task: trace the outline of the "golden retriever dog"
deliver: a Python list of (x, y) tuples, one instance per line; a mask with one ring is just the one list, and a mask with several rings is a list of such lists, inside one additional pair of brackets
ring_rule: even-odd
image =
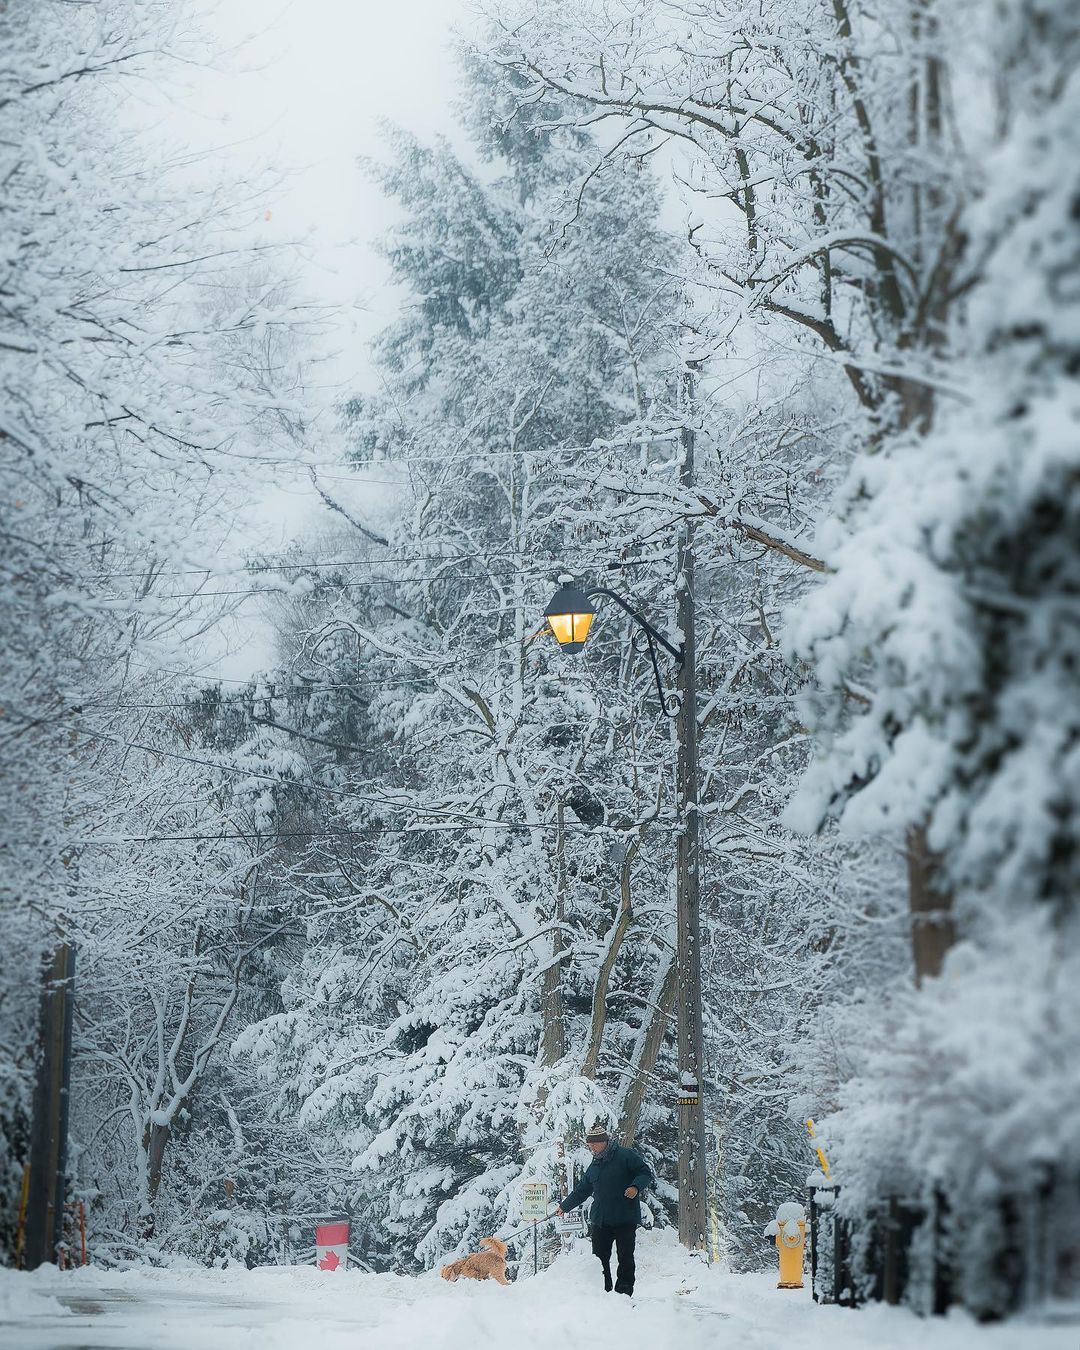
[(440, 1272), (442, 1279), (452, 1282), (462, 1276), (476, 1280), (484, 1280), (492, 1278), (502, 1285), (507, 1285), (511, 1282), (506, 1277), (505, 1260), (507, 1249), (507, 1244), (491, 1236), (480, 1239), (480, 1247), (486, 1249), (443, 1266)]

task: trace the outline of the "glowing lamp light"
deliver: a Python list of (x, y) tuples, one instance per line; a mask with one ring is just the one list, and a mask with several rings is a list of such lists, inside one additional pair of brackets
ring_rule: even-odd
[(544, 612), (548, 625), (563, 650), (570, 653), (579, 652), (584, 647), (595, 613), (593, 606), (586, 593), (571, 582), (560, 586)]

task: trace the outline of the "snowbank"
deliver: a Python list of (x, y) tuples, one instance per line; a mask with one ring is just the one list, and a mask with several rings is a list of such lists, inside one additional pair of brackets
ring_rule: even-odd
[[(880, 1306), (856, 1311), (814, 1305), (807, 1291), (777, 1291), (773, 1275), (733, 1275), (686, 1256), (670, 1234), (643, 1235), (639, 1247), (639, 1291), (632, 1301), (603, 1291), (597, 1261), (583, 1248), (563, 1256), (547, 1272), (504, 1289), (492, 1282), (444, 1284), (434, 1273), (416, 1279), (349, 1271), (330, 1275), (312, 1268), (96, 1271), (7, 1276), (3, 1289), (19, 1294), (0, 1321), (0, 1341), (14, 1350), (70, 1350), (90, 1344), (115, 1350), (337, 1350), (548, 1350), (715, 1350), (719, 1347), (758, 1350), (911, 1350), (1076, 1350), (1076, 1325), (1052, 1327), (1016, 1323), (981, 1328), (964, 1315), (923, 1322), (905, 1310)], [(52, 1297), (28, 1304), (22, 1296), (43, 1293), (61, 1297), (73, 1310), (57, 1316)]]
[(19, 1272), (0, 1267), (0, 1328), (9, 1323), (28, 1318), (65, 1317), (69, 1315), (68, 1309), (50, 1292), (58, 1273), (47, 1267), (33, 1273)]

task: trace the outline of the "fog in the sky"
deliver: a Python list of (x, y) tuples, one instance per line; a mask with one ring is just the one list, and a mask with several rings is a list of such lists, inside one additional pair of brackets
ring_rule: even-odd
[(458, 72), (450, 49), (454, 29), (467, 30), (475, 21), (465, 0), (221, 0), (203, 0), (201, 20), (215, 52), (211, 67), (193, 73), (188, 89), (173, 106), (184, 141), (215, 148), (243, 174), (268, 163), (288, 176), (266, 201), (269, 238), (307, 241), (310, 260), (300, 282), (319, 298), (347, 308), (362, 302), (369, 317), (359, 320), (360, 331), (369, 336), (392, 311), (393, 298), (382, 293), (385, 270), (369, 245), (393, 217), (390, 209), (357, 163), (357, 157), (383, 154), (380, 120), (397, 122), (426, 139), (438, 133), (459, 140), (452, 105), (458, 90)]
[[(455, 28), (466, 32), (476, 22), (466, 0), (198, 0), (201, 21), (213, 53), (207, 66), (190, 70), (168, 94), (166, 111), (151, 110), (170, 140), (243, 179), (272, 166), (277, 184), (259, 202), (259, 217), (268, 241), (304, 243), (288, 263), (300, 293), (335, 307), (330, 359), (319, 366), (317, 400), (324, 410), (316, 423), (315, 445), (326, 443), (328, 459), (337, 454), (334, 404), (342, 394), (374, 387), (365, 352), (367, 342), (390, 317), (399, 300), (371, 243), (394, 218), (393, 210), (357, 163), (358, 157), (385, 154), (379, 123), (384, 120), (398, 123), (425, 139), (440, 134), (460, 143), (452, 106), (458, 91), (458, 73), (451, 49)], [(302, 471), (291, 480), (253, 494), (233, 543), (273, 547), (326, 525), (329, 519)], [(255, 603), (207, 648), (207, 673), (241, 679), (269, 658), (267, 636)], [(360, 488), (335, 479), (326, 486), (369, 515), (379, 511), (383, 484)]]

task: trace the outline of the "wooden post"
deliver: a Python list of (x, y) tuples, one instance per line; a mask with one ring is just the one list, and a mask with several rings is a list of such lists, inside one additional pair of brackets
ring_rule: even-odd
[(70, 1075), (75, 949), (68, 943), (59, 943), (54, 951), (46, 973), (41, 1003), (40, 1037), (41, 1053), (34, 1093), (24, 1255), (26, 1270), (56, 1261), (63, 1228)]
[(883, 1216), (884, 1246), (881, 1270), (883, 1302), (894, 1306), (900, 1302), (901, 1286), (901, 1237), (898, 1204), (895, 1196), (889, 1196)]
[[(677, 684), (680, 702), (675, 731), (677, 743), (676, 797), (679, 829), (676, 858), (678, 1067), (681, 1084), (693, 1080), (697, 1085), (696, 1101), (687, 1105), (685, 1092), (679, 1107), (678, 1209), (680, 1242), (691, 1250), (706, 1250), (706, 1154), (703, 1097), (703, 1046), (700, 947), (700, 886), (702, 854), (698, 802), (698, 728), (697, 721), (693, 522), (687, 518), (680, 527), (677, 549), (676, 580), (677, 625), (683, 645)], [(686, 420), (681, 435), (680, 485), (693, 489), (695, 434), (692, 426), (694, 386), (692, 371), (688, 368), (683, 377), (683, 405)]]
[(15, 1265), (17, 1269), (24, 1269), (24, 1261), (27, 1212), (28, 1205), (30, 1168), (26, 1164), (23, 1169), (20, 1190), (20, 1198), (15, 1241)]

